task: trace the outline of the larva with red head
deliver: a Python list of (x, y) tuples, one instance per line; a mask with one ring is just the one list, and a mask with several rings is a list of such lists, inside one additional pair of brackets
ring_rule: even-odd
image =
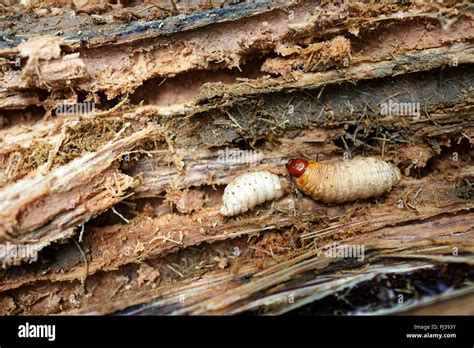
[(358, 158), (347, 161), (326, 164), (313, 161), (307, 161), (301, 158), (290, 160), (287, 165), (288, 170), (295, 180), (297, 186), (302, 192), (316, 200), (328, 203), (339, 203), (363, 199), (380, 195), (388, 191), (401, 180), (400, 170), (386, 162), (375, 158), (367, 157), (369, 158)]
[(220, 214), (224, 216), (232, 216), (241, 214), (264, 202), (277, 199), (285, 195), (288, 190), (288, 183), (282, 178), (268, 171), (260, 171), (243, 174), (233, 179), (225, 188), (220, 209)]

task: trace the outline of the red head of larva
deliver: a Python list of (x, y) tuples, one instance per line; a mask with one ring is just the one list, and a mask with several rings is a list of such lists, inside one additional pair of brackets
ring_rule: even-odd
[(306, 170), (308, 166), (308, 161), (302, 158), (297, 158), (289, 161), (286, 166), (290, 175), (291, 175), (295, 177), (300, 177)]

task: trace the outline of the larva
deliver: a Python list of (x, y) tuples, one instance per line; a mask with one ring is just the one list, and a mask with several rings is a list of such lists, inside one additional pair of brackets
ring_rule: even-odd
[(296, 177), (296, 186), (304, 193), (310, 196), (314, 199), (327, 203), (338, 203), (357, 200), (380, 195), (390, 190), (402, 178), (399, 169), (384, 161), (374, 158), (368, 158), (358, 158), (347, 161), (325, 164), (307, 160), (300, 158), (290, 160), (287, 164), (287, 168), (291, 176)]
[(284, 179), (268, 171), (260, 171), (243, 174), (233, 179), (225, 188), (220, 209), (220, 214), (224, 216), (232, 216), (241, 214), (266, 201), (277, 199), (283, 196), (287, 193), (288, 185)]

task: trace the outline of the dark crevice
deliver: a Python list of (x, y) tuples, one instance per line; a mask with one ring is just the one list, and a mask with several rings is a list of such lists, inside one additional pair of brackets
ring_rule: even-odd
[(202, 85), (206, 83), (212, 83), (235, 84), (238, 80), (243, 78), (254, 79), (264, 75), (260, 72), (260, 68), (266, 57), (248, 55), (245, 59), (246, 61), (241, 64), (240, 69), (221, 69), (217, 63), (215, 69), (195, 70), (184, 72), (173, 77), (163, 78), (164, 77), (154, 78), (146, 81), (130, 95), (131, 104), (137, 105), (141, 103), (148, 105), (156, 105), (165, 106), (192, 101), (198, 94)]
[(396, 274), (396, 273), (378, 276), (372, 280), (363, 282), (348, 291), (347, 289), (343, 290), (307, 305), (303, 306), (288, 313), (288, 315), (349, 315), (360, 309), (369, 312), (399, 305), (399, 301), (417, 300), (427, 296), (434, 296), (442, 293), (450, 289), (460, 289), (466, 281), (474, 281), (474, 267), (463, 264), (448, 264), (429, 269), (423, 269), (410, 273)]
[(459, 142), (453, 137), (450, 142), (454, 145), (448, 146), (440, 146), (441, 153), (433, 156), (429, 159), (424, 167), (412, 167), (410, 170), (409, 176), (418, 179), (426, 177), (436, 172), (441, 174), (455, 170), (460, 168), (463, 163), (469, 163), (472, 161), (469, 150), (470, 150), (470, 145), (468, 140), (464, 138)]

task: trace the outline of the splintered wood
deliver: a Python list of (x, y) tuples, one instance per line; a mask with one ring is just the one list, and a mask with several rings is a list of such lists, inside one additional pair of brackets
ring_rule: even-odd
[[(95, 314), (280, 314), (284, 313), (331, 314), (446, 313), (460, 311), (459, 302), (474, 310), (468, 299), (474, 294), (474, 207), (473, 194), (474, 26), (472, 6), (466, 1), (391, 3), (296, 1), (157, 2), (137, 1), (130, 7), (103, 0), (100, 4), (40, 0), (24, 2), (12, 1), (0, 8), (0, 183), (0, 315)], [(291, 158), (310, 158), (324, 166), (345, 165), (353, 158), (369, 158), (388, 165), (402, 178), (395, 186), (381, 175), (382, 196), (324, 203), (303, 194), (291, 179), (285, 165)], [(263, 195), (275, 188), (265, 186), (265, 181), (239, 181), (248, 186), (227, 191), (245, 203), (234, 217), (219, 214), (226, 185), (241, 177), (255, 179), (260, 171), (285, 183), (285, 195)], [(360, 185), (353, 189), (362, 192), (374, 184), (365, 180), (339, 182), (327, 173), (325, 191), (338, 192), (334, 185)], [(396, 302), (397, 294), (403, 294), (406, 302)], [(322, 181), (313, 178), (315, 191)]]

